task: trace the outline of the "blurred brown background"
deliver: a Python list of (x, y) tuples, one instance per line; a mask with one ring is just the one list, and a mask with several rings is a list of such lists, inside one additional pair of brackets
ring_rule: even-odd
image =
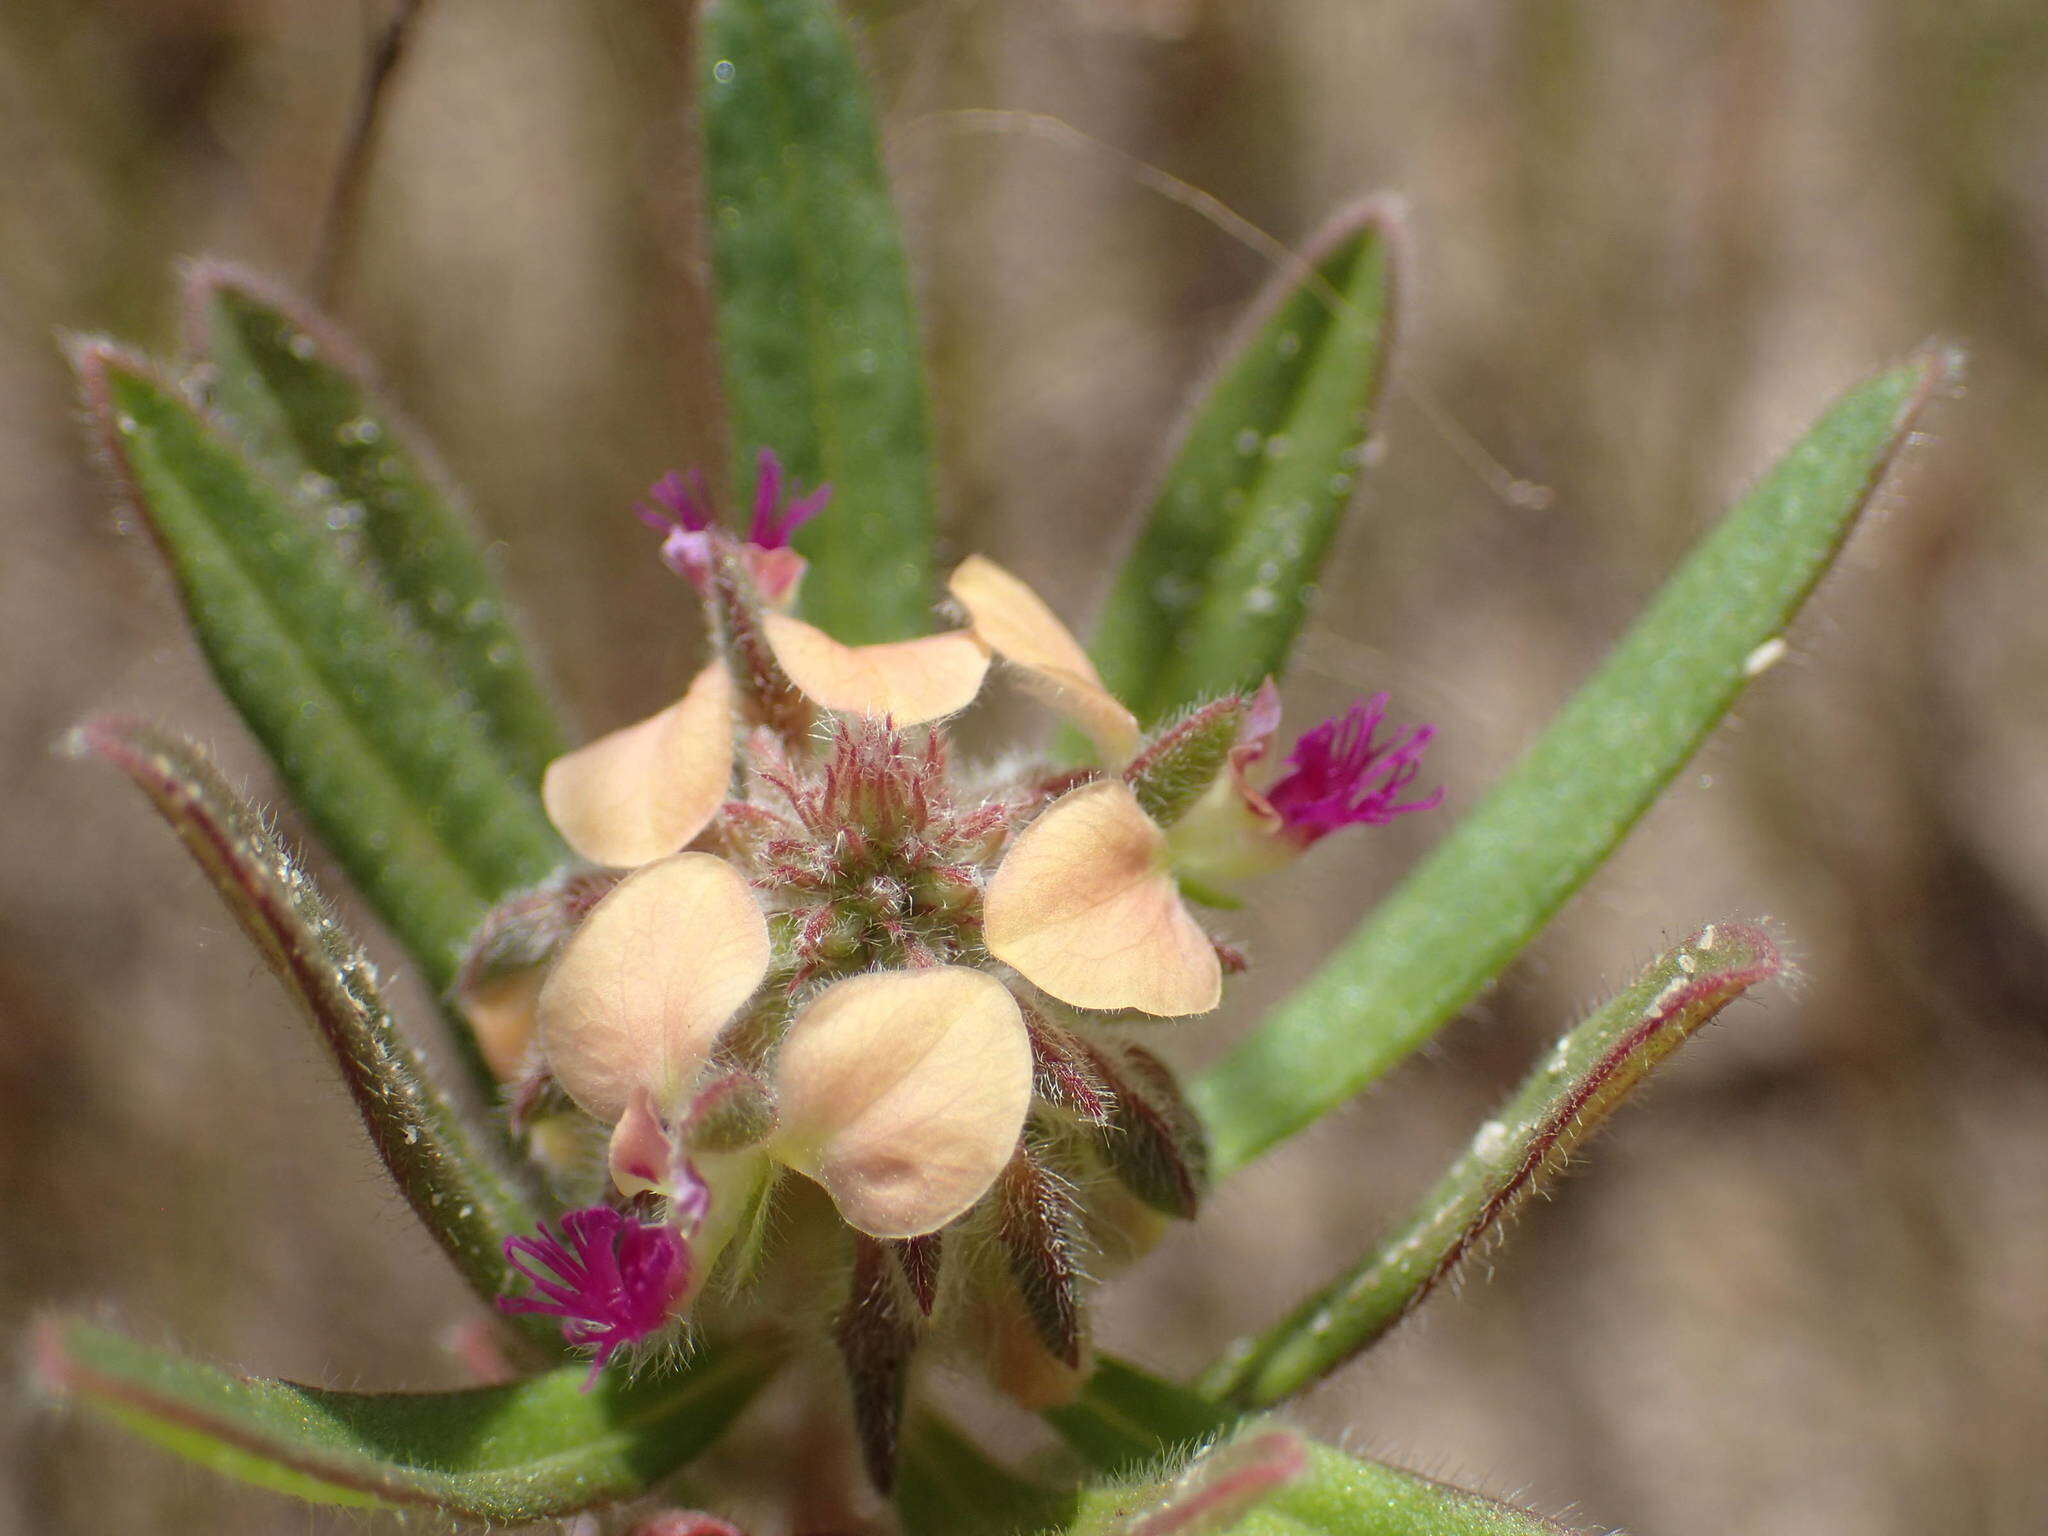
[[(1970, 377), (1771, 675), (1595, 885), (1488, 1001), (1388, 1086), (1248, 1174), (1105, 1302), (1103, 1337), (1160, 1365), (1189, 1368), (1353, 1252), (1408, 1202), (1549, 1037), (1663, 944), (1716, 916), (1772, 914), (1794, 940), (1806, 981), (1725, 1018), (1466, 1286), (1308, 1401), (1302, 1418), (1352, 1446), (1645, 1536), (2048, 1530), (2048, 813), (2048, 534), (2048, 23), (2028, 0), (1406, 0), (898, 0), (860, 5), (923, 294), (953, 549), (985, 548), (1086, 618), (1185, 393), (1267, 264), (1103, 158), (1029, 134), (966, 133), (949, 108), (1047, 112), (1183, 178), (1290, 241), (1352, 191), (1396, 187), (1413, 202), (1415, 258), (1383, 440), (1290, 691), (1300, 724), (1376, 687), (1443, 729), (1432, 763), (1464, 805), (1507, 763), (1710, 517), (1843, 386), (1934, 334), (1968, 346)], [(266, 797), (273, 781), (203, 674), (162, 577), (90, 471), (54, 337), (69, 328), (170, 345), (177, 256), (219, 252), (303, 280), (377, 7), (312, 0), (10, 0), (0, 11), (0, 597), (8, 822), (0, 878), (0, 1303), (9, 1340), (37, 1306), (82, 1306), (248, 1369), (356, 1386), (446, 1385), (457, 1372), (429, 1343), (469, 1304), (381, 1179), (324, 1064), (166, 832), (117, 776), (52, 754), (66, 724), (95, 707), (139, 708), (205, 737)], [(719, 451), (687, 103), (689, 6), (642, 0), (429, 0), (401, 75), (334, 305), (471, 490), (573, 715), (593, 730), (651, 709), (683, 678), (695, 639), (627, 506), (657, 472)], [(288, 1505), (25, 1402), (7, 1411), (0, 1530), (354, 1532), (365, 1521)], [(1303, 973), (1444, 824), (1327, 844), (1239, 925), (1260, 960), (1236, 1019)], [(1474, 468), (1466, 436), (1555, 499), (1516, 505)]]

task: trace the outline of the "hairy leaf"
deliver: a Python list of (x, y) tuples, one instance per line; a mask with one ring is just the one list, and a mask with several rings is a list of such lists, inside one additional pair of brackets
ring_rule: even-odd
[(237, 446), (146, 365), (103, 345), (87, 344), (75, 353), (85, 395), (121, 483), (172, 569), (196, 634), (221, 685), (278, 764), (296, 799), (373, 905), (412, 952), (435, 990), (445, 990), (455, 973), (463, 945), (495, 899), (544, 878), (566, 855), (533, 794), (515, 781), (474, 715), (459, 706), (371, 583), (345, 558), (336, 541), (245, 459)]
[(511, 1385), (441, 1393), (357, 1393), (244, 1377), (151, 1347), (81, 1321), (49, 1321), (37, 1332), (35, 1366), (42, 1387), (75, 1398), (139, 1434), (214, 1471), (311, 1502), (378, 1508), (410, 1506), (517, 1524), (637, 1496), (713, 1443), (773, 1372), (777, 1356), (763, 1345), (702, 1348), (678, 1369), (607, 1373), (586, 1393), (584, 1367), (568, 1365)]
[(1234, 1170), (1360, 1092), (1424, 1042), (1508, 964), (1609, 854), (1760, 670), (1783, 649), (1779, 637), (1823, 575), (1930, 397), (1951, 370), (1949, 357), (1931, 354), (1886, 372), (1847, 394), (1693, 552), (1594, 676), (1492, 792), (1323, 966), (1194, 1086), (1194, 1100), (1211, 1132), (1216, 1175)]
[(1493, 1116), (1406, 1222), (1372, 1252), (1213, 1373), (1205, 1388), (1249, 1407), (1269, 1406), (1301, 1390), (1365, 1349), (1426, 1298), (1526, 1200), (1543, 1189), (1656, 1065), (1748, 988), (1783, 973), (1784, 961), (1768, 934), (1751, 924), (1724, 922), (1706, 928), (1650, 966), (1633, 984), (1563, 1037)]
[(1053, 1489), (1028, 1480), (996, 1462), (949, 1422), (930, 1410), (913, 1409), (903, 1430), (894, 1501), (906, 1536), (1003, 1536), (1064, 1526), (1074, 1513), (1074, 1493)]
[(1079, 1519), (1069, 1528), (1070, 1536), (1571, 1536), (1568, 1528), (1528, 1511), (1403, 1470), (1356, 1458), (1283, 1430), (1256, 1426), (1240, 1437), (1205, 1454), (1172, 1478), (1089, 1490), (1082, 1495)]
[[(489, 1302), (501, 1292), (506, 1274), (503, 1240), (534, 1228), (538, 1217), (495, 1137), (474, 1129), (440, 1087), (413, 1042), (400, 1031), (382, 999), (372, 964), (334, 916), (309, 876), (194, 744), (136, 722), (105, 717), (89, 721), (72, 735), (73, 749), (103, 758), (126, 773), (178, 834), (241, 927), (320, 1034), (343, 1077), (381, 1160), (417, 1215), (479, 1296)], [(559, 1334), (542, 1319), (533, 1319), (535, 1336), (559, 1348)]]
[(921, 357), (901, 239), (879, 156), (871, 109), (848, 37), (831, 0), (709, 0), (701, 12), (701, 97), (720, 355), (739, 453), (737, 480), (750, 487), (757, 449), (774, 449), (799, 483), (832, 485), (833, 504), (797, 535), (797, 547), (813, 562), (801, 596), (806, 615), (846, 643), (865, 643), (919, 634), (930, 627), (933, 487)]
[(262, 467), (358, 542), (363, 561), (418, 635), (452, 689), (473, 700), (481, 721), (523, 783), (536, 786), (547, 762), (567, 749), (559, 721), (534, 671), (470, 515), (437, 464), (371, 383), (368, 371), (321, 319), (253, 275), (216, 262), (194, 265), (185, 289), (192, 350), (207, 362), (211, 398)]
[(1047, 1410), (1043, 1415), (1065, 1441), (1095, 1468), (1117, 1476), (1129, 1475), (1191, 1446), (1208, 1443), (1232, 1428), (1241, 1418), (1240, 1410), (1211, 1400), (1115, 1357), (1103, 1357), (1074, 1402)]
[(1109, 1479), (1082, 1491), (1079, 1514), (1069, 1536), (1572, 1536), (1567, 1527), (1483, 1496), (1316, 1444), (1257, 1421), (1241, 1422), (1236, 1411), (1121, 1362), (1105, 1361), (1076, 1404), (1045, 1415), (1073, 1450)]
[(1342, 211), (1310, 244), (1303, 268), (1283, 273), (1254, 311), (1223, 370), (1198, 405), (1100, 620), (1092, 653), (1107, 686), (1150, 724), (1197, 703), (1250, 688), (1284, 669), (1331, 541), (1348, 506), (1385, 366), (1392, 307), (1391, 206), (1371, 198)]

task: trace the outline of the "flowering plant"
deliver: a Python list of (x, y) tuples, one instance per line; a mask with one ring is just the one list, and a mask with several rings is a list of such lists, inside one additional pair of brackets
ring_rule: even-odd
[[(474, 1095), (444, 1089), (391, 1015), (371, 966), (274, 833), (184, 741), (125, 719), (88, 721), (74, 744), (123, 768), (171, 822), (326, 1041), (398, 1187), (487, 1307), (466, 1338), (478, 1386), (450, 1393), (362, 1394), (230, 1376), (78, 1321), (50, 1321), (38, 1339), (42, 1379), (221, 1469), (311, 1499), (515, 1521), (599, 1517), (650, 1535), (730, 1527), (659, 1503), (671, 1473), (773, 1412), (770, 1381), (836, 1357), (846, 1394), (782, 1460), (834, 1465), (835, 1437), (857, 1447), (861, 1473), (834, 1481), (829, 1523), (926, 1531), (1537, 1532), (1555, 1526), (1487, 1499), (1313, 1444), (1261, 1415), (1362, 1351), (1448, 1278), (1667, 1052), (1784, 961), (1755, 924), (1712, 923), (1565, 1035), (1398, 1230), (1195, 1383), (1171, 1384), (1096, 1348), (1086, 1293), (1227, 1175), (1362, 1090), (1458, 1013), (1596, 867), (1752, 677), (1761, 673), (1948, 364), (1917, 359), (1849, 393), (1706, 541), (1540, 741), (1316, 975), (1185, 1088), (1159, 1021), (1209, 1012), (1247, 960), (1207, 919), (1327, 837), (1440, 806), (1419, 787), (1432, 728), (1389, 725), (1385, 693), (1300, 733), (1274, 766), (1284, 669), (1351, 491), (1387, 353), (1399, 221), (1376, 200), (1343, 212), (1258, 307), (1194, 412), (1088, 646), (1015, 575), (977, 555), (934, 582), (922, 383), (900, 252), (848, 43), (827, 0), (718, 0), (704, 8), (704, 117), (723, 365), (753, 512), (731, 527), (702, 475), (665, 474), (637, 508), (668, 567), (701, 601), (713, 653), (671, 706), (575, 748), (565, 741), (464, 515), (429, 460), (319, 317), (240, 271), (202, 263), (188, 280), (193, 360), (167, 368), (93, 340), (73, 353), (111, 467), (169, 564), (213, 668), (321, 834), (446, 1008)], [(925, 1360), (950, 1359), (1044, 1416), (1067, 1450), (1006, 1466), (952, 1426)], [(948, 722), (1007, 681), (1073, 728), (1059, 744), (987, 766), (960, 761)], [(710, 1489), (785, 1518), (771, 1491)], [(814, 112), (769, 111), (795, 79)]]

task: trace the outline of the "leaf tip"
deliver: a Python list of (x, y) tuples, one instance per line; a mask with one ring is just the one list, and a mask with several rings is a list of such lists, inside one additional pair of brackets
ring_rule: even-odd
[(157, 372), (146, 355), (100, 334), (67, 332), (60, 335), (59, 344), (77, 380), (84, 409), (104, 434), (112, 420), (112, 388), (116, 374), (151, 378)]
[(70, 727), (55, 743), (57, 755), (76, 761), (92, 758), (120, 761), (132, 751), (134, 740), (145, 728), (140, 721), (132, 717), (108, 713), (89, 716)]
[(78, 1386), (78, 1370), (67, 1346), (65, 1319), (55, 1315), (46, 1315), (35, 1320), (30, 1329), (27, 1348), (27, 1374), (29, 1383), (35, 1392), (46, 1398), (59, 1398), (71, 1396)]
[(332, 323), (282, 281), (225, 258), (204, 256), (186, 259), (180, 266), (181, 324), (185, 349), (195, 360), (208, 361), (213, 354), (213, 333), (208, 311), (220, 300), (240, 301), (243, 306), (271, 311), (311, 346), (308, 356), (317, 356), (368, 388), (375, 374), (368, 360)]

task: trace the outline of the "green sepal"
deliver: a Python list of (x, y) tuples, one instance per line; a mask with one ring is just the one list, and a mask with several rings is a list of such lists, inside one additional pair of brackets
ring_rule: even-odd
[(567, 749), (559, 719), (532, 666), (470, 513), (420, 440), (373, 385), (367, 368), (319, 316), (290, 300), (263, 279), (222, 263), (202, 261), (188, 271), (185, 287), (188, 339), (215, 407), (258, 465), (299, 495), (303, 505), (354, 540), (365, 569), (371, 572), (453, 690), (473, 701), (479, 719), (521, 781), (536, 786), (547, 762)]
[(1621, 1101), (1690, 1036), (1751, 987), (1784, 973), (1785, 961), (1767, 932), (1750, 923), (1724, 922), (1709, 926), (1653, 963), (1632, 984), (1561, 1038), (1477, 1133), (1472, 1142), (1400, 1227), (1266, 1334), (1234, 1351), (1203, 1383), (1204, 1391), (1256, 1409), (1280, 1403), (1365, 1350), (1426, 1299), (1571, 1162)]
[(416, 1508), (515, 1524), (576, 1512), (640, 1495), (714, 1443), (772, 1374), (780, 1358), (771, 1347), (753, 1342), (701, 1347), (680, 1367), (607, 1372), (586, 1392), (587, 1367), (567, 1365), (513, 1384), (437, 1393), (358, 1393), (241, 1376), (152, 1347), (81, 1321), (51, 1320), (36, 1331), (35, 1372), (42, 1388), (77, 1400), (144, 1437), (216, 1472), (309, 1502), (369, 1508)]
[(1324, 560), (1352, 494), (1384, 371), (1392, 324), (1394, 212), (1385, 200), (1367, 199), (1343, 211), (1310, 243), (1302, 266), (1281, 274), (1256, 306), (1224, 366), (1197, 405), (1098, 624), (1091, 652), (1108, 687), (1150, 725), (1209, 698), (1245, 691), (1284, 671)]
[(1247, 717), (1247, 701), (1236, 695), (1187, 711), (1183, 717), (1156, 733), (1123, 772), (1142, 810), (1158, 826), (1169, 829), (1200, 799), (1226, 770), (1232, 749), (1237, 746)]
[[(472, 1123), (436, 1082), (432, 1069), (384, 1003), (372, 963), (334, 915), (308, 873), (266, 827), (259, 812), (231, 790), (202, 751), (189, 741), (132, 721), (103, 716), (79, 727), (69, 740), (73, 751), (107, 760), (134, 781), (180, 838), (244, 932), (313, 1025), (333, 1057), (380, 1159), (419, 1219), (473, 1289), (488, 1304), (501, 1293), (506, 1276), (504, 1239), (534, 1230), (540, 1216), (503, 1150), (502, 1138)], [(543, 1317), (516, 1320), (552, 1355), (560, 1350), (559, 1329)]]
[(1610, 853), (1759, 672), (1783, 651), (1781, 635), (1829, 566), (1927, 402), (1954, 368), (1948, 354), (1928, 354), (1880, 375), (1845, 395), (1693, 551), (1605, 662), (1509, 773), (1332, 957), (1193, 1086), (1192, 1096), (1211, 1132), (1214, 1173), (1221, 1178), (1356, 1095), (1432, 1036), (1513, 959)]
[(709, 0), (700, 13), (701, 104), (719, 348), (737, 450), (734, 479), (742, 505), (750, 503), (758, 450), (773, 449), (799, 485), (831, 484), (832, 504), (796, 536), (796, 546), (812, 563), (801, 593), (803, 614), (848, 644), (920, 634), (930, 628), (933, 479), (920, 346), (900, 232), (881, 162), (872, 110), (846, 29), (830, 0)]
[(86, 399), (122, 488), (168, 562), (201, 647), (224, 691), (272, 756), (295, 799), (366, 897), (417, 960), (430, 986), (444, 992), (455, 975), (464, 945), (494, 900), (537, 883), (568, 857), (532, 792), (513, 777), (474, 713), (460, 706), (376, 587), (284, 491), (248, 461), (237, 443), (146, 363), (103, 344), (88, 343), (73, 354)]

